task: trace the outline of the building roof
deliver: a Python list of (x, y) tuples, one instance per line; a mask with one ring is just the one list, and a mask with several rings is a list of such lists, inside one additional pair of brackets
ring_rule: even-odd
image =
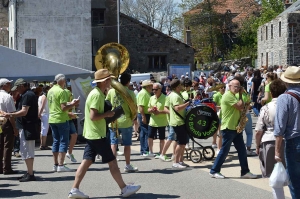
[(142, 22), (138, 20), (123, 13), (120, 13), (120, 17), (121, 17), (125, 18), (138, 25), (144, 28), (146, 28), (146, 29), (156, 33), (166, 38), (169, 38), (177, 42), (177, 43), (181, 43), (187, 46), (188, 47), (195, 49), (192, 46), (185, 43), (177, 39), (162, 32)]
[(294, 12), (295, 11), (299, 11), (300, 9), (300, 1), (297, 1), (295, 2), (289, 7), (280, 14), (277, 16), (282, 16), (288, 13)]
[[(230, 10), (234, 17), (232, 20), (233, 22), (238, 23), (249, 16), (253, 15), (254, 13), (260, 9), (260, 5), (254, 0), (217, 0), (219, 4), (213, 5), (212, 5), (215, 12), (222, 14), (224, 14), (229, 10)], [(202, 1), (201, 3), (191, 10), (185, 13), (185, 15), (195, 14), (199, 14), (202, 9), (200, 5), (204, 3)]]

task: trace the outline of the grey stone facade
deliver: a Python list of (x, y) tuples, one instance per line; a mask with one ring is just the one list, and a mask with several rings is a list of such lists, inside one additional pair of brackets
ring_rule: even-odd
[(121, 34), (120, 39), (120, 43), (125, 46), (128, 50), (130, 55), (130, 61), (129, 68), (132, 70), (136, 70), (140, 72), (159, 71), (167, 71), (167, 63), (176, 64), (192, 64), (192, 70), (194, 70), (194, 49), (190, 46), (184, 43), (150, 27), (145, 24), (126, 15), (122, 14), (120, 19), (121, 25), (120, 32)]
[[(258, 67), (262, 66), (266, 66), (277, 65), (286, 66), (290, 65), (294, 63), (300, 63), (300, 12), (296, 10), (296, 5), (292, 5), (291, 7), (282, 13), (270, 22), (263, 25), (258, 28), (257, 36), (258, 44)], [(295, 9), (292, 8), (295, 6)]]
[(9, 27), (8, 16), (8, 7), (7, 1), (1, 1), (0, 4), (0, 45), (6, 46), (8, 47), (9, 36), (8, 25)]

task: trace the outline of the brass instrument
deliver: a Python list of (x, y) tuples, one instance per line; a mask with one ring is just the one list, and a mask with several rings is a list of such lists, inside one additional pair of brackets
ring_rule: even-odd
[[(117, 78), (127, 69), (129, 62), (129, 55), (128, 51), (123, 45), (116, 43), (110, 43), (103, 45), (97, 52), (97, 53), (95, 57), (95, 65), (98, 70), (103, 68), (107, 69)], [(130, 95), (120, 82), (114, 79), (111, 80), (111, 85), (123, 98), (128, 105), (131, 112), (131, 120), (135, 120), (137, 113), (137, 107), (134, 102)]]
[(248, 102), (244, 102), (244, 107), (242, 111), (241, 112), (240, 118), (239, 121), (237, 128), (236, 126), (237, 133), (242, 133), (245, 128), (246, 125), (248, 121), (247, 114), (246, 116), (247, 112), (252, 105), (253, 107), (253, 102), (250, 101), (250, 97), (246, 94), (249, 100)]

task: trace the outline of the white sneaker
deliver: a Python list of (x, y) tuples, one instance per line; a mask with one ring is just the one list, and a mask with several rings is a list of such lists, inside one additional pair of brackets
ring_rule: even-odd
[(122, 197), (128, 197), (133, 194), (137, 192), (141, 187), (140, 185), (125, 185), (127, 186), (123, 188), (121, 193)]
[(215, 173), (213, 174), (209, 173), (209, 175), (213, 178), (219, 179), (223, 179), (226, 177), (224, 176), (220, 173)]
[(161, 155), (160, 154), (159, 159), (165, 162), (169, 162), (173, 160), (169, 159), (166, 155)]
[(157, 156), (156, 155), (156, 154), (149, 152), (148, 156), (153, 157)]
[(178, 163), (174, 163), (172, 166), (172, 168), (179, 169), (184, 169), (187, 167), (185, 166), (184, 166)]
[(53, 165), (53, 167), (52, 171), (57, 172), (57, 167), (59, 166)]
[(67, 153), (66, 156), (68, 158), (72, 161), (70, 162), (76, 163), (77, 161), (74, 156), (75, 155)]
[(212, 146), (211, 144), (212, 148), (217, 148), (217, 144), (212, 144)]
[(172, 161), (173, 161), (175, 157), (174, 156), (173, 154), (170, 159)]
[(72, 189), (69, 193), (68, 198), (84, 199), (89, 198), (90, 197), (86, 195), (82, 192), (78, 190), (80, 189), (73, 188)]
[(160, 157), (160, 154), (156, 154), (154, 158), (157, 159), (161, 158)]
[(126, 167), (125, 165), (124, 171), (127, 172), (134, 172), (138, 171), (138, 168), (137, 167), (133, 167), (133, 165), (127, 165)]
[(101, 156), (100, 155), (96, 155), (96, 160), (99, 161), (101, 160)]
[(142, 156), (146, 157), (150, 156), (149, 155), (148, 151), (147, 153), (143, 153)]
[(247, 156), (257, 156), (257, 155), (254, 151), (250, 150), (247, 150)]
[(117, 155), (121, 156), (124, 155), (124, 152), (118, 151), (117, 150)]
[(241, 178), (248, 179), (256, 179), (257, 177), (258, 176), (251, 173), (252, 172), (248, 172), (248, 173), (242, 176), (241, 177)]
[(220, 151), (219, 149), (216, 151), (216, 155), (218, 155)]
[(65, 166), (58, 166), (57, 168), (57, 172), (69, 172), (73, 171), (73, 170)]

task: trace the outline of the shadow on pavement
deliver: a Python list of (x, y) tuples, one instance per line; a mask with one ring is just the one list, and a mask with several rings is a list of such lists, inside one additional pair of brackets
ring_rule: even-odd
[[(135, 173), (152, 173), (167, 174), (171, 174), (178, 173), (183, 171), (192, 170), (189, 168), (187, 168), (183, 170), (175, 169), (157, 169), (145, 171), (139, 171)], [(124, 174), (129, 174), (127, 173), (121, 173)]]
[[(4, 189), (1, 189), (1, 192), (0, 197), (5, 196), (5, 198), (24, 198), (36, 195), (45, 195), (45, 193), (33, 192), (25, 192), (21, 190)], [(42, 199), (42, 196), (41, 197)]]
[[(136, 198), (151, 199), (168, 198), (177, 198), (181, 197), (177, 195), (161, 194), (145, 193), (137, 193), (135, 194), (130, 196), (130, 198)], [(95, 197), (89, 199), (105, 198), (124, 198), (120, 196), (109, 196), (107, 197)]]

